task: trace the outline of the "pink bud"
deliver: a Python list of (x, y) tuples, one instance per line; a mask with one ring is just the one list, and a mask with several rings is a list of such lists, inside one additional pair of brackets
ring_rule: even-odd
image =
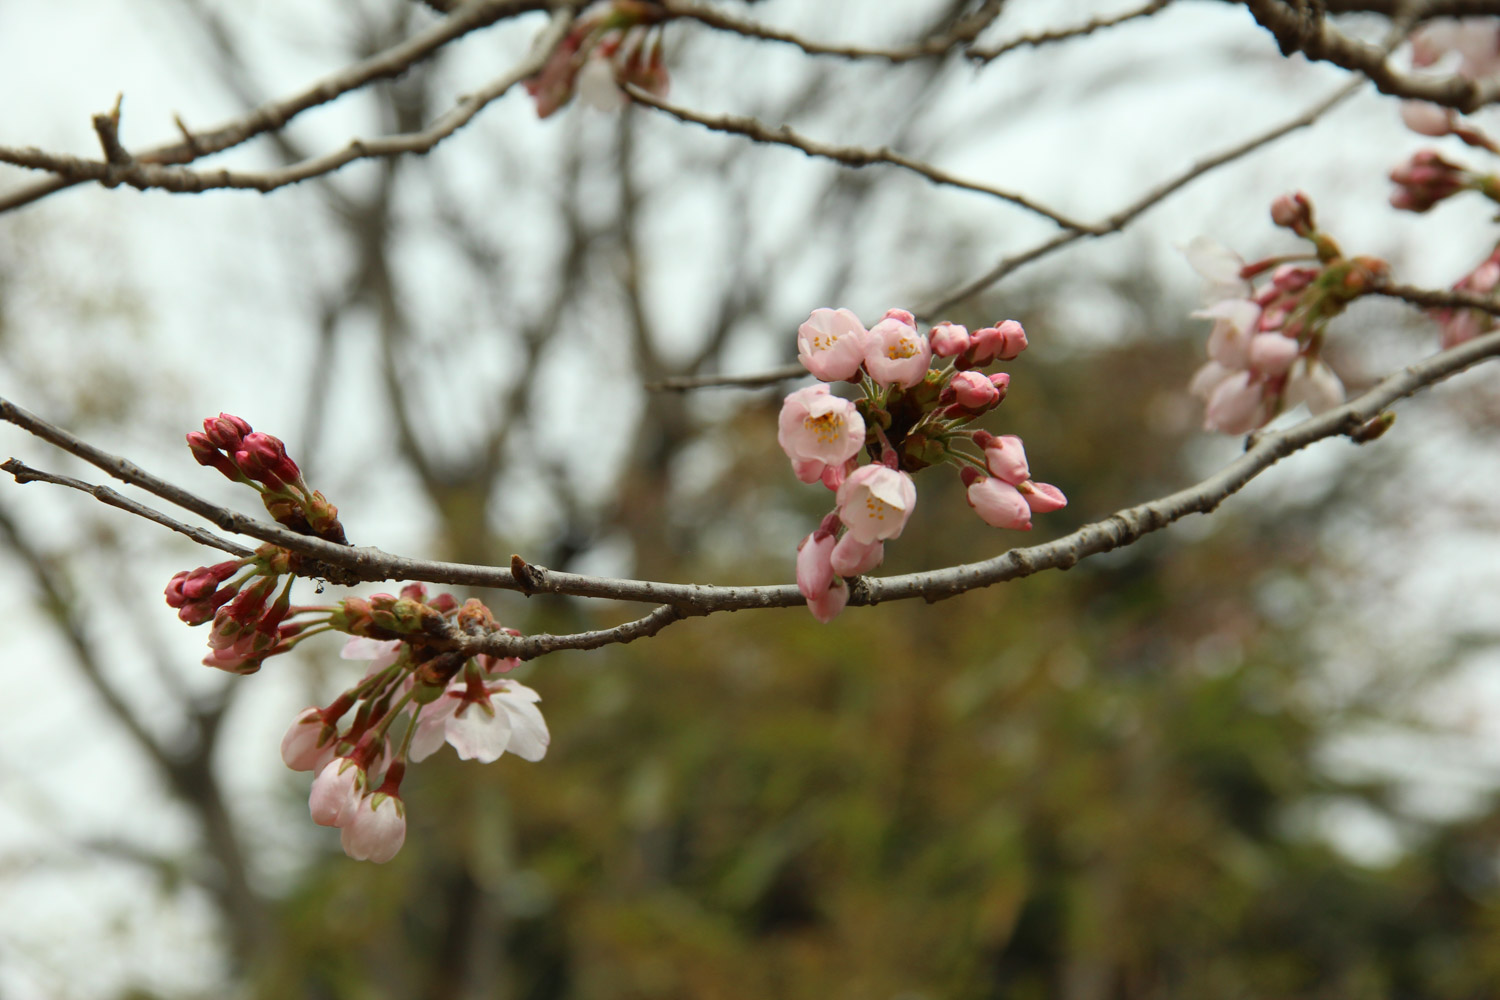
[(832, 586), (816, 597), (808, 599), (808, 609), (818, 621), (826, 624), (843, 611), (848, 601), (848, 587), (842, 580), (835, 580)]
[(1017, 487), (1033, 513), (1045, 513), (1061, 509), (1067, 505), (1067, 500), (1062, 491), (1055, 486), (1031, 480)]
[(214, 446), (228, 452), (237, 450), (243, 437), (251, 432), (251, 425), (240, 417), (221, 412), (218, 417), (205, 419), (203, 423), (204, 434)]
[(1001, 395), (994, 383), (982, 373), (967, 370), (955, 372), (948, 385), (953, 391), (956, 403), (965, 409), (978, 413), (982, 413), (1000, 402)]
[(1400, 117), (1408, 129), (1419, 134), (1434, 137), (1441, 137), (1449, 134), (1452, 130), (1454, 118), (1453, 112), (1445, 107), (1425, 101), (1402, 101), (1400, 109)]
[(315, 823), (325, 826), (342, 826), (350, 820), (352, 810), (367, 785), (366, 771), (348, 756), (336, 758), (324, 766), (313, 783), (309, 800), (310, 813)]
[(1300, 346), (1296, 341), (1277, 333), (1262, 333), (1251, 338), (1249, 343), (1248, 360), (1251, 367), (1262, 374), (1270, 376), (1278, 376), (1287, 373), (1300, 351)]
[(341, 845), (346, 854), (353, 859), (384, 863), (394, 857), (404, 843), (406, 824), (404, 802), (394, 794), (379, 792), (362, 797), (352, 804), (341, 826)]
[(970, 347), (971, 339), (966, 327), (948, 322), (943, 322), (932, 328), (928, 334), (934, 354), (940, 357), (954, 357), (962, 353)]
[(967, 358), (972, 365), (981, 367), (995, 360), (1014, 360), (1028, 345), (1026, 335), (1020, 323), (1014, 320), (1007, 320), (994, 327), (983, 328), (972, 335), (972, 345)]
[(1022, 440), (1016, 435), (1005, 435), (993, 439), (985, 448), (985, 455), (987, 467), (992, 475), (1012, 485), (1016, 485), (1028, 479), (1030, 475)]
[(1239, 371), (1224, 379), (1214, 390), (1209, 398), (1205, 418), (1206, 429), (1228, 434), (1244, 434), (1262, 425), (1267, 418), (1264, 412), (1262, 385), (1252, 382), (1251, 372)]
[(799, 592), (810, 600), (820, 597), (832, 584), (834, 573), (830, 558), (837, 542), (832, 534), (815, 531), (804, 539), (799, 545), (796, 566), (796, 576)]
[(259, 432), (252, 432), (244, 437), (240, 450), (235, 453), (236, 461), (244, 467), (245, 461), (241, 456), (249, 454), (255, 467), (283, 482), (298, 483), (301, 479), (300, 469), (287, 453), (285, 445), (279, 438)]
[(996, 527), (1017, 530), (1031, 530), (1031, 508), (1015, 486), (994, 477), (977, 478), (967, 489), (967, 498), (970, 505), (985, 522)]
[(880, 541), (863, 543), (847, 532), (833, 548), (830, 559), (833, 571), (843, 577), (857, 576), (869, 572), (883, 561), (884, 543)]
[(1278, 226), (1302, 233), (1312, 229), (1313, 225), (1312, 206), (1306, 195), (1301, 192), (1279, 196), (1273, 200), (1270, 212), (1273, 223)]
[(300, 713), (285, 733), (280, 747), (282, 759), (288, 768), (297, 771), (319, 771), (331, 761), (335, 752), (336, 732), (324, 722), (321, 708), (309, 707)]

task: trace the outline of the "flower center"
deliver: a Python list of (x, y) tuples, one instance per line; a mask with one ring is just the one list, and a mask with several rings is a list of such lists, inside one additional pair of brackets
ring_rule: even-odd
[(815, 436), (820, 443), (828, 444), (836, 441), (843, 431), (843, 420), (839, 414), (831, 412), (816, 417), (811, 415), (804, 418), (804, 428)]
[(883, 521), (887, 513), (896, 510), (893, 506), (870, 493), (865, 499), (866, 517), (876, 521)]
[(886, 353), (889, 360), (899, 360), (913, 357), (917, 352), (917, 346), (910, 337), (902, 336), (897, 342), (886, 345)]

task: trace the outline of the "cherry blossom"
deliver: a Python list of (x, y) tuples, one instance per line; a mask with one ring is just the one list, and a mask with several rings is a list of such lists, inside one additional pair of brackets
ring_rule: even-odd
[(883, 387), (894, 385), (908, 388), (922, 381), (928, 372), (932, 356), (932, 344), (916, 330), (912, 314), (906, 310), (892, 309), (869, 331), (865, 341), (864, 367), (873, 380)]
[(461, 759), (476, 759), (490, 764), (507, 751), (529, 761), (541, 761), (551, 740), (546, 724), (536, 704), (541, 698), (536, 691), (515, 681), (504, 678), (470, 684), (458, 678), (438, 700), (424, 707), (418, 715), (417, 728), (409, 749), (410, 760), (417, 762), (426, 759), (445, 742), (452, 745)]
[(826, 382), (853, 379), (863, 363), (868, 332), (856, 316), (848, 309), (814, 309), (807, 321), (798, 326), (798, 359), (815, 377)]
[(349, 809), (341, 825), (341, 845), (346, 854), (353, 859), (383, 863), (392, 859), (403, 845), (406, 832), (405, 804), (397, 795), (384, 792), (361, 796)]
[(795, 391), (786, 397), (779, 418), (778, 442), (793, 464), (799, 479), (811, 483), (821, 477), (826, 466), (841, 465), (856, 454), (865, 443), (865, 423), (852, 402), (832, 395), (827, 385), (820, 384)]
[(366, 770), (349, 757), (339, 757), (328, 763), (319, 773), (313, 784), (309, 799), (310, 812), (315, 823), (325, 826), (340, 826), (347, 822), (352, 808), (358, 801), (368, 783)]
[(837, 495), (839, 517), (856, 540), (866, 544), (899, 536), (915, 505), (916, 490), (910, 475), (878, 464), (871, 464), (862, 467), (849, 476), (839, 488)]

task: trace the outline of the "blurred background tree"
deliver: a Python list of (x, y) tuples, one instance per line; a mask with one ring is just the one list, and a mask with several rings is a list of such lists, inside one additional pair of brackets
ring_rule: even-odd
[[(348, 683), (330, 646), (246, 681), (209, 677), (154, 590), (195, 554), (85, 500), (11, 490), (0, 501), (11, 607), (25, 607), (4, 669), (22, 715), (3, 748), (12, 809), (0, 868), (26, 906), (4, 927), (0, 977), (9, 995), (516, 998), (1470, 998), (1494, 994), (1498, 814), (1487, 773), (1459, 809), (1424, 809), (1390, 739), (1425, 737), (1495, 638), (1402, 598), (1416, 544), (1395, 544), (1374, 524), (1459, 547), (1494, 525), (1463, 489), (1424, 499), (1425, 524), (1412, 511), (1412, 481), (1449, 461), (1492, 483), (1493, 401), (1481, 384), (1435, 396), (1409, 433), (1286, 468), (1215, 515), (1071, 569), (929, 605), (854, 609), (827, 627), (797, 609), (716, 616), (627, 647), (544, 657), (523, 675), (542, 692), (555, 742), (542, 764), (467, 765), (441, 753), (405, 785), (412, 827), (403, 853), (383, 867), (351, 863), (305, 821), (306, 779), (273, 770), (275, 740), (295, 709)], [(1045, 230), (1013, 208), (983, 209), (896, 171), (851, 171), (678, 124), (638, 106), (610, 116), (575, 108), (544, 124), (515, 96), (428, 157), (385, 159), (264, 198), (73, 192), (0, 218), (0, 354), (7, 396), (215, 495), (172, 442), (205, 413), (229, 408), (288, 438), (313, 480), (341, 505), (355, 542), (466, 562), (503, 563), (512, 550), (553, 568), (720, 582), (781, 581), (826, 496), (797, 485), (773, 439), (778, 390), (642, 391), (663, 378), (770, 367), (792, 358), (792, 331), (812, 306), (849, 304), (863, 315), (940, 296)], [(1207, 75), (1212, 53), (1255, 54), (1215, 69), (1203, 106), (1174, 105), (1173, 138), (1187, 159), (1214, 147), (1241, 102), (1271, 123), (1299, 110), (1311, 69), (1296, 77), (1235, 5), (1177, 5), (1156, 19), (997, 62), (978, 83), (958, 56), (896, 66), (820, 61), (685, 25), (669, 36), (669, 62), (683, 100), (954, 164), (1001, 163), (1041, 198), (1090, 219), (1162, 174), (1161, 133), (1123, 147), (1116, 106)], [(972, 325), (1014, 316), (1033, 336), (998, 419), (1072, 502), (1044, 531), (1060, 532), (1199, 478), (1234, 447), (1204, 440), (1184, 390), (1203, 336), (1160, 229), (1073, 251), (963, 301), (948, 317)], [(186, 102), (197, 85), (234, 114), (324, 67), (382, 51), (440, 16), (420, 5), (382, 0), (294, 14), (179, 0), (151, 8), (151, 32), (184, 44), (169, 91)], [(1171, 217), (1270, 244), (1263, 195), (1300, 184), (1342, 186), (1348, 228), (1397, 242), (1401, 226), (1353, 201), (1383, 183), (1376, 120), (1393, 129), (1391, 102), (1369, 97), (1358, 114), (1281, 159), (1256, 159)], [(353, 97), (356, 129), (410, 133), (439, 115), (476, 71), (523, 52), (539, 21), (469, 40)], [(919, 510), (882, 571), (901, 572), (987, 557), (1013, 543), (973, 518), (956, 483), (926, 478)], [(805, 18), (821, 38), (876, 28), (882, 39), (940, 36), (991, 4), (755, 4), (750, 13)], [(1371, 380), (1432, 333), (1373, 305), (1348, 318), (1345, 369)], [(501, 596), (491, 606), (527, 633), (596, 627), (624, 617), (577, 601)], [(260, 156), (295, 163), (342, 133), (325, 119), (274, 132)], [(1018, 3), (997, 20), (1003, 34), (1095, 15), (1094, 5)], [(111, 957), (86, 970), (66, 943), (63, 898), (96, 912), (86, 948)], [(1110, 176), (1067, 177), (1104, 149)], [(1473, 219), (1448, 218), (1448, 232), (1473, 242)]]

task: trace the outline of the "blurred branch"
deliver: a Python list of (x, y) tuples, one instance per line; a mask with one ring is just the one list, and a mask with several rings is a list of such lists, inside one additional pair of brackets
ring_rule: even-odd
[(0, 147), (0, 162), (53, 172), (72, 181), (96, 180), (108, 188), (124, 184), (142, 190), (155, 188), (178, 193), (194, 193), (217, 189), (252, 189), (263, 193), (330, 173), (356, 160), (425, 153), (469, 122), (480, 110), (538, 71), (571, 22), (570, 11), (555, 15), (533, 53), (506, 74), (463, 99), (424, 130), (372, 139), (353, 139), (345, 148), (278, 169), (262, 171), (198, 170), (172, 166), (157, 166), (129, 159), (123, 162), (100, 162), (37, 150)]
[(993, 284), (1019, 268), (1086, 237), (1111, 234), (1122, 230), (1138, 216), (1201, 176), (1313, 123), (1360, 88), (1364, 81), (1357, 78), (1346, 83), (1329, 96), (1297, 117), (1210, 157), (1198, 161), (1181, 173), (1152, 189), (1140, 198), (1093, 227), (1062, 233), (1030, 249), (1003, 259), (990, 270), (919, 310), (920, 317), (929, 318)]
[(128, 499), (107, 486), (97, 486), (67, 476), (49, 473), (29, 467), (13, 457), (0, 465), (0, 470), (12, 475), (19, 485), (37, 481), (64, 486), (89, 494), (101, 502), (155, 522), (187, 536), (201, 545), (219, 549), (232, 555), (243, 557), (253, 554), (251, 550), (219, 537), (203, 529), (187, 525), (151, 508)]
[[(1192, 513), (1209, 513), (1278, 461), (1322, 439), (1343, 435), (1361, 441), (1361, 432), (1390, 405), (1483, 360), (1500, 355), (1500, 331), (1425, 358), (1387, 377), (1356, 399), (1284, 430), (1253, 437), (1243, 456), (1201, 482), (1171, 495), (1119, 511), (1051, 542), (1009, 551), (993, 559), (930, 571), (882, 578), (856, 578), (850, 581), (850, 605), (866, 605), (917, 598), (933, 601), (1051, 569), (1067, 569), (1085, 558), (1125, 546)], [(805, 601), (795, 586), (712, 586), (598, 577), (552, 571), (517, 558), (504, 568), (420, 560), (390, 555), (377, 549), (343, 547), (213, 507), (173, 486), (169, 491), (222, 518), (221, 526), (267, 540), (346, 570), (364, 580), (402, 579), (584, 597), (648, 602), (672, 607), (681, 616), (700, 616), (722, 611), (802, 605)], [(110, 456), (5, 401), (0, 401), (0, 416), (113, 473), (129, 470), (138, 485), (160, 483), (124, 460)], [(613, 630), (547, 638), (551, 648), (580, 648), (651, 634), (677, 618), (661, 608), (644, 618)], [(527, 650), (525, 637), (496, 636), (452, 640), (479, 644), (470, 649), (501, 656), (520, 655)], [(1500, 315), (1500, 302), (1453, 300)]]
[(683, 391), (701, 388), (724, 387), (757, 388), (809, 375), (808, 370), (799, 363), (756, 374), (735, 376), (729, 375), (688, 375), (670, 376), (644, 384), (646, 391)]
[(894, 64), (925, 58), (941, 57), (956, 48), (969, 43), (994, 21), (1001, 11), (1004, 0), (987, 0), (971, 15), (959, 18), (950, 30), (911, 45), (886, 48), (874, 48), (815, 42), (790, 32), (758, 24), (688, 0), (659, 0), (671, 17), (692, 19), (712, 28), (746, 37), (791, 44), (811, 55), (828, 55), (851, 59), (882, 59)]
[[(173, 188), (173, 184), (191, 185), (194, 172), (164, 170), (165, 165), (190, 163), (206, 155), (229, 149), (268, 131), (280, 130), (299, 113), (332, 101), (375, 80), (397, 76), (447, 44), (474, 31), (520, 13), (557, 8), (562, 19), (571, 17), (572, 4), (561, 0), (473, 0), (453, 14), (411, 38), (326, 77), (295, 95), (262, 105), (237, 118), (206, 131), (185, 133), (184, 141), (135, 153), (128, 164), (102, 163), (33, 149), (0, 149), (0, 161), (56, 173), (56, 177), (0, 195), (0, 212), (13, 209), (75, 184), (93, 180), (142, 186), (137, 181), (165, 181), (144, 185), (176, 190), (203, 190), (209, 187), (243, 186), (260, 188), (255, 184), (212, 184)], [(218, 171), (200, 177), (201, 181), (213, 177), (250, 179), (257, 175)], [(346, 155), (358, 147), (354, 147), (321, 159)], [(460, 112), (467, 102), (462, 102), (448, 117)]]
[(1412, 75), (1394, 69), (1387, 63), (1391, 46), (1377, 46), (1349, 37), (1328, 22), (1317, 6), (1299, 4), (1293, 5), (1280, 0), (1242, 0), (1257, 21), (1274, 36), (1283, 55), (1301, 52), (1310, 60), (1327, 62), (1364, 75), (1383, 93), (1440, 104), (1468, 113), (1500, 99), (1500, 80), (1474, 81), (1456, 75), (1440, 78)]
[(813, 157), (826, 158), (852, 168), (884, 163), (913, 172), (937, 184), (977, 192), (1009, 202), (1046, 218), (1069, 230), (1096, 235), (1103, 232), (1038, 204), (1020, 194), (959, 177), (885, 147), (873, 149), (864, 147), (824, 144), (800, 135), (784, 124), (773, 129), (753, 117), (734, 115), (707, 115), (672, 104), (626, 82), (621, 85), (637, 101), (686, 122), (700, 125), (710, 130), (745, 136), (754, 142), (788, 146)]
[(988, 62), (1018, 48), (1039, 46), (1080, 37), (1132, 20), (1151, 16), (1169, 6), (1174, 0), (1152, 0), (1142, 7), (1113, 16), (1094, 18), (1083, 24), (1068, 28), (1042, 32), (1018, 37), (990, 48), (971, 48), (965, 53), (969, 58), (979, 62)]

